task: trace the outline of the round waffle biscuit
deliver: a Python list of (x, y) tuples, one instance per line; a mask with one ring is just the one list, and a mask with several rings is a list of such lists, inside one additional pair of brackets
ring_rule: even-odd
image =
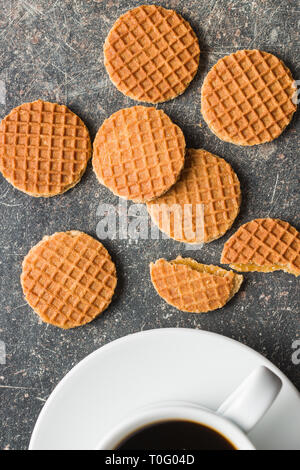
[(22, 287), (26, 300), (43, 321), (64, 329), (68, 329), (81, 326), (92, 321), (108, 307), (112, 299), (117, 282), (116, 269), (109, 254), (102, 244), (85, 233), (75, 231), (56, 233), (49, 237), (44, 237), (42, 241), (30, 250), (23, 262), (21, 280)]
[(175, 125), (163, 111), (148, 107), (137, 106), (120, 110), (107, 119), (100, 128), (94, 141), (93, 168), (100, 182), (107, 187), (117, 196), (137, 202), (146, 202), (162, 195), (175, 183), (184, 165), (185, 149), (185, 138), (179, 127)]
[(112, 82), (124, 95), (136, 100), (151, 103), (165, 102), (176, 97), (184, 92), (197, 73), (199, 64), (200, 50), (197, 37), (189, 23), (173, 10), (167, 10), (157, 5), (143, 5), (129, 11), (119, 18), (108, 35), (104, 47), (105, 66)]
[(225, 243), (221, 259), (221, 263), (230, 265), (233, 269), (244, 272), (251, 271), (272, 272), (278, 270), (282, 270), (296, 276), (300, 276), (300, 235), (298, 231), (287, 222), (277, 219), (265, 218), (267, 219), (255, 219), (241, 226), (233, 236)]
[(281, 60), (269, 53), (256, 50), (240, 50), (219, 60), (205, 78), (202, 89), (202, 115), (210, 128), (221, 140), (243, 146), (251, 146), (272, 141), (278, 137), (290, 122), (297, 108), (295, 100), (296, 87), (290, 71)]
[(85, 171), (88, 161), (91, 156), (91, 144), (88, 130), (79, 117), (63, 105), (45, 102), (39, 100), (32, 103), (26, 103), (12, 110), (10, 114), (3, 119), (0, 125), (0, 170), (5, 178), (16, 188), (32, 196), (39, 197), (50, 197), (63, 193), (77, 184)]
[(182, 311), (193, 313), (204, 313), (221, 308), (238, 292), (243, 280), (243, 276), (234, 273), (212, 265), (203, 265), (191, 259), (178, 257), (176, 260), (168, 262), (163, 258), (150, 265), (151, 280), (158, 294), (169, 304)]
[(241, 201), (241, 193), (239, 180), (229, 164), (223, 159), (203, 150), (190, 149), (187, 155), (186, 164), (176, 184), (163, 196), (147, 204), (148, 211), (154, 223), (166, 234), (177, 241), (188, 243), (208, 243), (222, 236), (232, 225), (239, 212)]

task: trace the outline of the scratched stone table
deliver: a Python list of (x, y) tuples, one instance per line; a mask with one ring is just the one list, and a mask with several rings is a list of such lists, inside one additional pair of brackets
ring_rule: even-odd
[[(299, 78), (299, 43), (297, 2), (290, 0), (222, 0), (167, 0), (155, 3), (176, 9), (191, 23), (198, 35), (202, 49), (201, 64), (198, 75), (186, 93), (172, 102), (160, 105), (185, 132), (188, 146), (204, 148), (226, 158), (236, 171), (242, 184), (243, 200), (241, 212), (229, 234), (197, 251), (188, 252), (183, 245), (170, 240), (104, 240), (105, 245), (110, 251), (117, 265), (119, 280), (116, 296), (109, 310), (90, 325), (73, 331), (63, 331), (41, 323), (24, 300), (19, 280), (22, 260), (27, 251), (45, 235), (63, 230), (78, 229), (95, 236), (100, 217), (99, 206), (105, 202), (118, 206), (119, 200), (97, 182), (90, 165), (80, 184), (65, 194), (51, 199), (35, 199), (18, 192), (0, 176), (0, 303), (0, 340), (6, 344), (6, 364), (0, 365), (0, 449), (26, 449), (36, 419), (45, 401), (57, 383), (81, 359), (104, 344), (127, 334), (147, 329), (169, 327), (187, 327), (212, 331), (231, 337), (255, 349), (272, 361), (300, 388), (300, 366), (292, 362), (292, 344), (300, 336), (299, 321), (299, 284), (294, 277), (281, 272), (268, 275), (249, 273), (238, 295), (223, 309), (206, 315), (191, 315), (179, 312), (164, 303), (155, 293), (149, 279), (148, 263), (159, 257), (173, 258), (179, 254), (192, 256), (206, 263), (218, 263), (224, 241), (243, 223), (255, 217), (280, 217), (297, 227), (300, 203), (297, 176), (299, 169), (297, 126), (297, 114), (286, 131), (276, 142), (253, 148), (241, 148), (221, 142), (209, 131), (200, 114), (200, 90), (205, 74), (219, 58), (240, 48), (259, 48), (276, 54), (289, 66), (295, 78)], [(24, 102), (40, 98), (66, 104), (86, 122), (93, 138), (104, 119), (120, 108), (131, 106), (134, 102), (120, 94), (110, 82), (104, 69), (102, 47), (106, 34), (119, 15), (140, 2), (124, 0), (0, 0), (0, 118), (4, 117), (12, 108)]]

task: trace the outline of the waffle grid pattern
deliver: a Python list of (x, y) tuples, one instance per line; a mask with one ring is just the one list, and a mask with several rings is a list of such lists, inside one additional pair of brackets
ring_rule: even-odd
[(154, 199), (167, 191), (176, 181), (184, 164), (185, 148), (185, 139), (182, 132), (163, 111), (144, 107), (138, 106), (119, 111), (106, 120), (97, 134), (94, 144), (93, 166), (98, 179), (116, 195), (138, 202), (144, 202)]
[(116, 269), (107, 251), (102, 244), (84, 233), (76, 232), (67, 232), (65, 233), (57, 233), (45, 239), (30, 251), (23, 263), (22, 282), (23, 289), (26, 299), (30, 305), (41, 317), (45, 322), (64, 328), (70, 328), (83, 325), (91, 321), (109, 306), (116, 286)]
[(204, 82), (202, 90), (202, 115), (211, 129), (220, 139), (240, 145), (255, 145), (271, 141), (278, 137), (289, 123), (296, 109), (293, 99), (296, 90), (291, 73), (279, 59), (271, 54), (257, 50), (245, 50), (234, 53), (219, 60), (208, 74)]
[[(147, 205), (150, 214), (156, 224), (166, 233), (171, 237), (180, 241), (194, 243), (209, 242), (222, 236), (232, 225), (238, 214), (241, 201), (240, 183), (236, 175), (229, 164), (223, 159), (209, 153), (204, 150), (198, 150), (190, 149), (188, 152), (187, 163), (177, 183), (163, 196)], [(203, 230), (200, 238), (195, 238), (191, 240), (184, 237), (179, 239), (176, 235), (176, 224), (172, 215), (168, 222), (170, 222), (169, 226), (164, 225), (165, 218), (163, 216), (163, 212), (174, 205), (177, 205), (184, 209), (184, 205), (192, 204), (192, 227), (193, 233), (197, 234), (196, 225), (198, 223), (196, 206), (199, 204), (204, 204), (204, 217)]]
[(17, 188), (31, 195), (38, 196), (52, 196), (62, 193), (77, 183), (81, 177), (91, 156), (91, 144), (87, 128), (79, 118), (65, 106), (41, 101), (27, 103), (15, 108), (0, 124), (0, 169), (6, 179)]
[(150, 266), (152, 283), (158, 293), (166, 302), (182, 311), (194, 313), (203, 313), (217, 309), (225, 305), (232, 295), (234, 272), (228, 272), (228, 275), (222, 276), (199, 272), (185, 265), (172, 264), (162, 258)]
[[(225, 264), (235, 265), (254, 265), (264, 267), (281, 266), (293, 274), (297, 273), (300, 274), (300, 235), (298, 231), (288, 223), (278, 219), (256, 219), (240, 227), (236, 233), (226, 242), (222, 255), (221, 262)], [(246, 271), (248, 266), (245, 266)]]
[(198, 40), (189, 23), (174, 11), (153, 5), (144, 5), (130, 11), (123, 15), (116, 23), (109, 34), (104, 47), (105, 65), (112, 81), (119, 90), (126, 95), (136, 100), (153, 103), (168, 101), (183, 93), (195, 76), (198, 69), (200, 52)]

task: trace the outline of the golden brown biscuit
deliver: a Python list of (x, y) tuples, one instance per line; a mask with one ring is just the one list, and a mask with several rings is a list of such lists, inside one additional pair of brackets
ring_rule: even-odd
[(272, 272), (278, 270), (282, 270), (296, 276), (300, 276), (300, 235), (298, 231), (288, 223), (278, 219), (265, 218), (267, 219), (255, 219), (241, 226), (233, 236), (225, 243), (221, 258), (221, 264), (228, 264), (235, 270), (244, 272), (251, 271)]
[[(187, 153), (186, 164), (176, 184), (164, 195), (147, 204), (148, 211), (152, 219), (165, 234), (178, 241), (188, 243), (208, 243), (224, 235), (232, 225), (239, 212), (241, 201), (241, 193), (239, 180), (229, 164), (223, 159), (203, 150), (190, 149)], [(191, 209), (187, 206), (191, 204)]]
[(202, 105), (201, 109), (203, 117), (210, 128), (221, 140), (243, 146), (250, 146), (272, 141), (278, 137), (290, 122), (297, 107), (294, 101), (296, 87), (290, 71), (281, 60), (271, 54), (257, 50), (240, 50), (219, 60), (205, 78), (202, 89)]
[(173, 10), (169, 10), (155, 5), (143, 5), (129, 11), (120, 17), (114, 25), (105, 42), (104, 48), (105, 66), (114, 85), (125, 95), (133, 99), (154, 104), (171, 100), (184, 92), (197, 73), (199, 64), (200, 50), (197, 37), (189, 23)]
[(24, 259), (21, 280), (22, 287), (26, 299), (29, 304), (44, 322), (66, 329), (82, 326), (92, 321), (108, 307), (112, 299), (117, 282), (116, 268), (109, 254), (102, 244), (85, 233), (75, 231), (56, 233), (49, 237), (44, 237), (42, 241), (32, 248)]
[(164, 112), (151, 107), (137, 106), (120, 110), (104, 121), (97, 134), (94, 142), (93, 167), (99, 181), (113, 192), (117, 196), (137, 202), (145, 202), (153, 199), (165, 193), (176, 181), (184, 165), (185, 149), (185, 138), (180, 128), (172, 122)]
[(0, 170), (5, 178), (16, 188), (32, 196), (39, 197), (50, 197), (63, 193), (77, 184), (85, 171), (88, 161), (91, 156), (91, 144), (88, 130), (79, 117), (63, 105), (39, 101), (24, 104), (12, 110), (10, 114), (3, 119), (0, 125)]
[(164, 259), (160, 259), (150, 265), (151, 280), (158, 294), (169, 304), (182, 311), (194, 313), (205, 313), (222, 307), (238, 292), (243, 280), (243, 276), (234, 273), (212, 265), (203, 265), (189, 258), (185, 259), (179, 257), (175, 260), (169, 262)]

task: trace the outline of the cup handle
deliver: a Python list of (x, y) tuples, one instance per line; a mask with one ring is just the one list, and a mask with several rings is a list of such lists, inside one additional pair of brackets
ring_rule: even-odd
[(228, 397), (218, 410), (218, 413), (230, 420), (240, 427), (247, 435), (253, 428), (261, 419), (271, 406), (277, 397), (282, 387), (282, 380), (269, 369), (263, 366), (261, 366), (252, 372), (248, 378)]

